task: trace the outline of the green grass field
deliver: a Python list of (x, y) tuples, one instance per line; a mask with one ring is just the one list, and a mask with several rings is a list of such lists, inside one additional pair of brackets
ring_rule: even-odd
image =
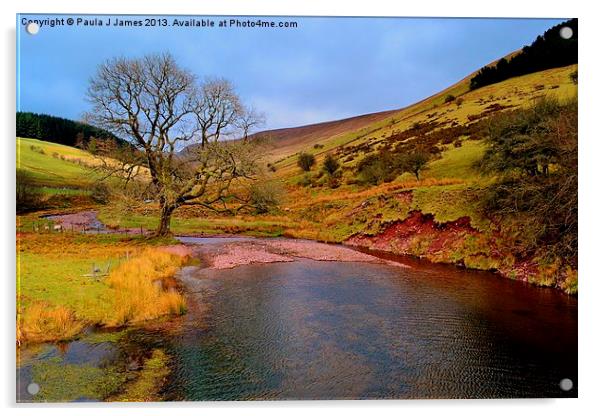
[(47, 194), (58, 194), (88, 187), (99, 177), (90, 167), (94, 162), (93, 156), (82, 150), (71, 147), (34, 139), (22, 138), (17, 138), (17, 169), (21, 169), (30, 174), (35, 183), (44, 189)]

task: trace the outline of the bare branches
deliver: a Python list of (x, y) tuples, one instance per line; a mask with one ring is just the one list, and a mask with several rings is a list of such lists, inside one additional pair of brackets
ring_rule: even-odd
[[(192, 74), (179, 68), (171, 56), (166, 55), (150, 55), (140, 59), (119, 58), (108, 61), (100, 66), (95, 77), (90, 81), (87, 96), (93, 107), (92, 112), (86, 118), (119, 136), (127, 137), (137, 148), (159, 152), (168, 151), (171, 146), (175, 147), (178, 140), (191, 140), (192, 134), (182, 134), (191, 130), (189, 125), (192, 121), (192, 101), (195, 90), (195, 79)], [(173, 131), (179, 133), (172, 136)]]
[[(231, 83), (225, 79), (213, 78), (199, 84), (191, 73), (180, 68), (169, 54), (147, 56), (140, 59), (117, 58), (102, 64), (90, 83), (87, 95), (93, 107), (87, 118), (93, 123), (129, 140), (133, 147), (130, 151), (115, 148), (110, 150), (115, 160), (102, 163), (107, 176), (120, 176), (126, 185), (143, 171), (148, 172), (152, 186), (156, 190), (161, 208), (161, 224), (157, 233), (162, 235), (168, 232), (171, 213), (181, 205), (192, 204), (227, 211), (235, 211), (246, 205), (248, 201), (238, 193), (241, 182), (253, 180), (256, 174), (259, 155), (254, 149), (258, 144), (249, 145), (246, 141), (220, 143), (221, 138), (234, 136), (237, 131), (241, 131), (245, 140), (249, 131), (263, 123), (264, 117), (253, 109), (245, 109)], [(184, 154), (177, 153), (185, 145), (195, 143), (201, 144)]]
[(243, 107), (230, 82), (224, 79), (218, 78), (208, 78), (200, 88), (195, 98), (194, 111), (197, 121), (201, 139), (201, 147), (206, 146), (210, 142), (217, 142), (223, 135), (227, 135), (232, 132), (235, 127), (238, 120), (243, 112)]
[(251, 131), (257, 128), (262, 127), (265, 123), (265, 116), (263, 113), (259, 112), (252, 107), (248, 107), (243, 110), (237, 120), (236, 125), (240, 130), (242, 134), (242, 138), (244, 141), (248, 140), (248, 136)]

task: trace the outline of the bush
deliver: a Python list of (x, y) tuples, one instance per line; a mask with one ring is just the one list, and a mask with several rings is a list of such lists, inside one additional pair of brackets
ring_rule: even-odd
[(460, 97), (455, 100), (455, 104), (459, 107), (463, 104), (464, 100), (464, 99)]
[(427, 153), (422, 151), (415, 151), (409, 154), (402, 155), (398, 163), (402, 171), (407, 172), (414, 174), (417, 180), (420, 180), (420, 173), (429, 160), (431, 156)]
[(42, 193), (39, 188), (35, 184), (33, 178), (29, 172), (21, 169), (17, 169), (16, 174), (16, 209), (18, 213), (35, 210), (41, 208), (42, 204)]
[(576, 85), (578, 84), (578, 73), (577, 71), (573, 71), (569, 76), (572, 83)]
[(491, 186), (482, 201), (485, 212), (489, 215), (496, 215), (506, 218), (519, 218), (521, 230), (515, 243), (523, 255), (533, 254), (534, 250), (541, 249), (549, 256), (558, 256), (572, 266), (577, 266), (577, 193), (578, 185), (577, 107), (576, 98), (564, 103), (548, 98), (538, 102), (532, 107), (501, 115), (492, 121), (487, 142), (489, 146), (480, 164), (483, 171), (495, 173), (499, 180)]
[(445, 96), (444, 103), (448, 103), (452, 102), (457, 98), (454, 96), (455, 95), (449, 94)]
[(334, 189), (338, 188), (341, 184), (341, 180), (338, 178), (334, 176), (332, 176), (328, 178), (327, 183), (330, 188)]
[(297, 165), (304, 171), (306, 172), (310, 171), (312, 167), (315, 163), (315, 155), (304, 152), (301, 152), (298, 157)]
[(30, 149), (34, 152), (44, 155), (45, 155), (45, 152), (43, 148), (39, 146), (34, 145), (30, 145)]
[(265, 181), (261, 182), (253, 183), (250, 189), (250, 197), (252, 206), (253, 206), (258, 214), (266, 213), (279, 206), (281, 202), (284, 192), (279, 182), (275, 181)]
[(338, 169), (339, 169), (340, 165), (338, 161), (333, 155), (329, 154), (328, 153), (325, 158), (322, 165), (323, 169), (329, 176), (333, 176)]
[(298, 182), (298, 185), (305, 187), (312, 185), (312, 179), (310, 175), (310, 174), (307, 173), (303, 175)]
[(91, 192), (90, 197), (96, 202), (100, 204), (108, 204), (111, 194), (109, 187), (106, 183), (102, 182), (97, 182), (92, 185), (90, 190)]
[(393, 180), (396, 176), (392, 159), (386, 155), (381, 153), (382, 154), (370, 155), (364, 158), (358, 165), (358, 178), (360, 182), (375, 185)]

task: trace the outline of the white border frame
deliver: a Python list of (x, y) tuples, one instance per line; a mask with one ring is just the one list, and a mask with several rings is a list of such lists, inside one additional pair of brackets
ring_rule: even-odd
[[(1, 344), (4, 371), (0, 379), (1, 405), (8, 409), (8, 414), (47, 415), (105, 415), (107, 411), (148, 416), (163, 414), (171, 408), (183, 415), (222, 411), (227, 414), (238, 414), (242, 411), (264, 415), (281, 414), (331, 413), (340, 409), (351, 415), (363, 415), (368, 411), (397, 415), (401, 412), (419, 411), (424, 414), (469, 415), (505, 415), (515, 412), (565, 416), (570, 413), (593, 413), (591, 409), (600, 408), (600, 344), (600, 303), (602, 277), (597, 272), (598, 238), (601, 234), (601, 205), (599, 160), (602, 155), (602, 139), (598, 122), (601, 100), (600, 29), (602, 16), (596, 12), (595, 2), (506, 0), (498, 2), (459, 0), (433, 0), (426, 2), (389, 2), (382, 0), (354, 2), (344, 0), (313, 2), (305, 0), (216, 0), (210, 1), (170, 0), (166, 2), (144, 2), (133, 0), (98, 0), (91, 2), (60, 0), (21, 0), (12, 4), (2, 3), (3, 54), (2, 83), (4, 94), (1, 107), (4, 146), (0, 194), (6, 196), (2, 209), (2, 258), (4, 291), (2, 333), (6, 336)], [(579, 399), (535, 400), (444, 400), (400, 401), (315, 401), (293, 402), (215, 402), (128, 404), (80, 404), (24, 405), (15, 403), (15, 348), (14, 343), (15, 279), (14, 201), (15, 155), (15, 15), (20, 13), (191, 14), (220, 15), (277, 15), (476, 17), (578, 17), (580, 36), (579, 68), (580, 136), (579, 255), (580, 292), (579, 297)]]

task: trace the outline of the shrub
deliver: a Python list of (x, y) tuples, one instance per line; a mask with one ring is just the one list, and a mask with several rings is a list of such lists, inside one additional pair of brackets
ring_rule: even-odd
[(570, 266), (576, 266), (577, 254), (577, 193), (578, 185), (577, 106), (576, 98), (564, 103), (547, 97), (528, 108), (501, 115), (492, 120), (487, 144), (489, 145), (480, 164), (482, 170), (495, 173), (499, 180), (490, 187), (482, 200), (483, 208), (487, 214), (519, 219), (521, 229), (515, 244), (525, 256), (544, 246), (547, 255), (563, 258)]
[(393, 168), (393, 162), (389, 156), (382, 154), (370, 155), (364, 158), (358, 165), (358, 178), (361, 182), (374, 185), (377, 185), (383, 182), (390, 181), (395, 178), (395, 171)]
[(455, 148), (459, 148), (462, 147), (462, 140), (458, 139), (454, 141), (453, 144)]
[(106, 183), (102, 182), (97, 182), (92, 185), (90, 190), (91, 192), (90, 197), (96, 202), (100, 204), (108, 204), (111, 194), (110, 188)]
[(322, 165), (323, 169), (329, 176), (333, 176), (338, 169), (339, 169), (340, 165), (338, 161), (333, 155), (329, 154), (325, 156), (325, 158)]
[(310, 175), (306, 173), (306, 174), (303, 175), (298, 182), (298, 185), (305, 187), (307, 187), (311, 185), (312, 184), (312, 180)]
[(578, 71), (573, 71), (569, 76), (572, 83), (576, 85), (578, 84)]
[(38, 209), (42, 207), (42, 193), (39, 188), (35, 184), (33, 178), (29, 172), (21, 169), (17, 169), (16, 174), (16, 208), (19, 213)]
[(457, 98), (453, 95), (451, 94), (447, 94), (444, 99), (444, 103), (448, 103), (452, 102)]
[(409, 154), (402, 155), (398, 163), (401, 168), (404, 172), (409, 172), (415, 175), (416, 179), (420, 180), (419, 174), (430, 159), (430, 155), (428, 153), (421, 151), (415, 151)]
[(266, 213), (279, 206), (281, 202), (283, 194), (283, 190), (279, 182), (275, 181), (254, 182), (250, 189), (250, 195), (251, 203), (255, 210), (259, 214)]
[(30, 145), (30, 149), (34, 152), (44, 155), (45, 155), (45, 152), (43, 148), (39, 146), (34, 145)]
[(330, 176), (332, 177), (329, 177), (327, 183), (330, 188), (334, 189), (338, 188), (341, 184), (341, 180), (338, 178), (334, 176)]
[(464, 99), (460, 97), (455, 100), (455, 104), (459, 107), (463, 104), (464, 100)]
[(306, 172), (310, 171), (312, 167), (315, 163), (315, 155), (304, 152), (301, 152), (298, 157), (297, 165), (304, 171)]

